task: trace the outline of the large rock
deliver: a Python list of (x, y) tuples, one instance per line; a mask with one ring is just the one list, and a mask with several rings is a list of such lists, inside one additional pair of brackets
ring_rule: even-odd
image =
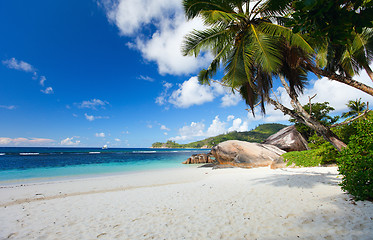
[(210, 157), (212, 156), (209, 154), (193, 154), (192, 156), (182, 163), (185, 164), (197, 164), (208, 163), (212, 163), (216, 161)]
[(275, 146), (267, 144), (253, 143), (242, 141), (234, 140), (230, 140), (221, 143), (211, 149), (211, 153), (220, 164), (228, 164), (234, 166), (248, 168), (268, 166), (271, 166), (271, 168), (285, 167), (285, 164), (281, 155), (286, 152), (282, 150)]
[(296, 129), (294, 125), (290, 126), (282, 129), (278, 132), (272, 135), (266, 139), (263, 143), (264, 144), (271, 144), (276, 146), (279, 148), (288, 152), (291, 151), (300, 151), (307, 150), (309, 149), (307, 141), (304, 138)]

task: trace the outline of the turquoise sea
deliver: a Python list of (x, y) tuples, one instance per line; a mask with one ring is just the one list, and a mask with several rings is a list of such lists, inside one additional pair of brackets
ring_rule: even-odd
[(111, 148), (107, 149), (93, 148), (42, 148), (0, 147), (0, 184), (3, 183), (23, 180), (68, 177), (83, 177), (93, 175), (113, 174), (169, 168), (180, 168), (189, 166), (180, 164), (193, 154), (209, 152), (209, 149), (162, 149), (140, 148)]

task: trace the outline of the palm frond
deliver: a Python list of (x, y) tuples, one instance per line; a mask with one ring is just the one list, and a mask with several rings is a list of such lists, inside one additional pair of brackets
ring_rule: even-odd
[(251, 48), (253, 52), (254, 56), (253, 56), (255, 60), (258, 64), (264, 71), (271, 72), (277, 71), (281, 63), (281, 54), (277, 46), (279, 38), (272, 36), (268, 36), (268, 34), (264, 34), (257, 28), (251, 23), (250, 30), (247, 34), (248, 41), (252, 46)]
[(211, 46), (215, 46), (221, 44), (225, 44), (232, 36), (229, 31), (229, 30), (221, 26), (219, 27), (215, 27), (200, 31), (196, 30), (193, 31), (187, 35), (186, 35), (182, 45), (182, 52), (184, 56), (188, 55), (192, 55), (197, 56), (201, 49), (211, 49)]
[(263, 32), (270, 35), (275, 36), (280, 36), (284, 38), (288, 41), (291, 46), (302, 48), (305, 52), (310, 53), (314, 53), (314, 49), (304, 35), (297, 33), (296, 34), (292, 32), (292, 30), (286, 27), (268, 22), (267, 22), (262, 21), (258, 26), (259, 30)]
[(234, 9), (232, 5), (229, 1), (213, 0), (183, 0), (183, 5), (185, 14), (187, 18), (188, 19), (192, 19), (196, 17), (201, 15), (202, 12), (206, 11), (217, 10), (222, 11), (228, 13), (234, 13)]

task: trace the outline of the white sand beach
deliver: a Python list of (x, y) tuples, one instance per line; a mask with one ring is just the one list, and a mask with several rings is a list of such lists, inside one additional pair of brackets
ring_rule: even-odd
[(222, 169), (216, 170), (193, 167), (188, 168), (156, 171), (90, 178), (6, 185), (0, 185), (0, 239), (224, 239), (366, 239), (373, 239), (373, 202), (352, 201), (350, 196), (342, 192), (338, 184), (340, 180), (336, 167), (320, 168), (279, 169), (273, 170), (268, 168), (246, 169)]

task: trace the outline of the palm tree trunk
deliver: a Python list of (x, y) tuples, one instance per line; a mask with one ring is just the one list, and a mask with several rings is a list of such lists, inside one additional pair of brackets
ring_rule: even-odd
[(309, 65), (310, 70), (317, 75), (322, 76), (324, 76), (330, 79), (330, 80), (334, 80), (345, 84), (360, 90), (368, 94), (373, 96), (373, 88), (357, 81), (347, 77), (337, 74), (333, 72), (329, 72), (316, 67), (312, 66)]
[(365, 64), (364, 67), (365, 70), (372, 81), (373, 81), (373, 72), (369, 65), (367, 64)]
[(316, 120), (308, 113), (304, 109), (301, 104), (298, 100), (296, 96), (291, 92), (289, 87), (284, 77), (281, 74), (279, 77), (284, 87), (291, 99), (291, 104), (295, 110), (290, 110), (278, 102), (273, 100), (269, 102), (282, 111), (296, 119), (297, 121), (302, 123), (314, 130), (320, 135), (327, 141), (331, 143), (338, 151), (342, 151), (343, 148), (348, 146), (340, 140), (330, 129), (330, 128), (322, 124)]

